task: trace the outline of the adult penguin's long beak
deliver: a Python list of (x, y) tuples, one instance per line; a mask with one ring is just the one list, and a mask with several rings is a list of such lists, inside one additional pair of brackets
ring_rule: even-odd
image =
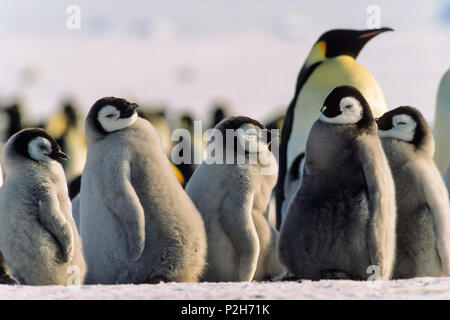
[(356, 58), (361, 50), (367, 42), (379, 34), (389, 31), (393, 31), (392, 28), (385, 27), (377, 29), (358, 30), (342, 29), (338, 29), (329, 31), (322, 35), (318, 42), (319, 43), (323, 43), (325, 48), (325, 56), (329, 58), (341, 55), (348, 55), (354, 58)]
[(368, 38), (368, 40), (367, 41), (371, 39), (377, 35), (384, 32), (390, 31), (394, 31), (394, 29), (387, 27), (382, 27), (384, 28), (375, 29), (371, 29), (363, 31), (362, 32), (358, 37), (358, 39), (363, 39)]
[(391, 28), (385, 27), (377, 29), (371, 29), (358, 31), (355, 35), (356, 36), (354, 40), (355, 42), (355, 58), (359, 53), (362, 48), (373, 38), (382, 33), (389, 31), (395, 31)]

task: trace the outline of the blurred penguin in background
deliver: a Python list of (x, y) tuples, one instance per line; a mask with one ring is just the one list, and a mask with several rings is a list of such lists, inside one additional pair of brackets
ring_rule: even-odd
[[(12, 103), (6, 105), (0, 109), (0, 150), (3, 150), (3, 146), (10, 137), (19, 131), (23, 128), (23, 123), (22, 108), (21, 103), (19, 99), (15, 99)], [(1, 166), (0, 167), (0, 179), (2, 183), (4, 178)]]
[(434, 155), (435, 162), (440, 172), (443, 173), (449, 164), (450, 160), (450, 145), (449, 141), (450, 135), (450, 68), (444, 75), (441, 80), (438, 91), (434, 123), (435, 151), (435, 157)]
[(22, 123), (23, 119), (22, 114), (22, 109), (20, 101), (16, 99), (16, 100), (9, 104), (8, 104), (1, 108), (0, 121), (1, 141), (2, 145), (13, 135), (17, 132), (21, 130), (23, 127)]
[(379, 28), (381, 29), (355, 30), (336, 29), (328, 31), (321, 36), (313, 46), (298, 76), (294, 97), (289, 105), (281, 134), (280, 148), (279, 175), (277, 185), (277, 226), (280, 228), (283, 203), (288, 200), (285, 188), (285, 179), (289, 175), (294, 161), (301, 153), (305, 152), (307, 138), (313, 124), (319, 116), (322, 103), (330, 92), (337, 86), (346, 85), (352, 86), (359, 90), (366, 99), (375, 117), (381, 116), (387, 109), (383, 94), (378, 84), (369, 71), (355, 61), (358, 55), (367, 42), (379, 34), (388, 31), (393, 31), (389, 28)]
[(76, 181), (79, 180), (85, 164), (87, 151), (87, 145), (83, 130), (84, 130), (82, 122), (80, 120), (79, 110), (74, 103), (70, 99), (63, 102), (60, 112), (53, 116), (49, 120), (45, 125), (45, 128), (50, 135), (53, 136), (62, 149), (66, 151), (70, 158), (70, 160), (62, 164), (68, 181), (70, 186), (75, 180), (75, 187), (71, 186), (68, 190), (72, 197), (79, 192), (79, 185)]
[(282, 129), (285, 116), (284, 112), (282, 113), (278, 113), (274, 116), (269, 119), (265, 124), (265, 126), (268, 130), (277, 129), (281, 131), (281, 129)]
[[(162, 147), (166, 155), (170, 159), (170, 153), (172, 149), (171, 130), (164, 106), (158, 107), (151, 106), (138, 111), (139, 116), (149, 121), (153, 126), (161, 137)], [(177, 179), (182, 186), (186, 185), (185, 184), (185, 178), (183, 174), (179, 168), (171, 162), (170, 162), (172, 170), (177, 178)]]
[(228, 108), (225, 102), (224, 102), (219, 101), (214, 103), (211, 115), (211, 118), (209, 128), (215, 128), (215, 126), (227, 117), (228, 113)]
[[(196, 166), (194, 162), (195, 154), (202, 159), (202, 152), (203, 148), (202, 135), (198, 137), (194, 134), (194, 121), (191, 115), (185, 114), (181, 116), (177, 129), (178, 128), (187, 130), (189, 134), (186, 136), (180, 137), (178, 143), (181, 143), (181, 139), (183, 143), (188, 145), (180, 150), (179, 156), (184, 159), (184, 155), (183, 153), (186, 149), (190, 150), (190, 160), (176, 165), (184, 177), (185, 183), (187, 183), (195, 170)], [(198, 139), (197, 141), (194, 139)]]
[(20, 103), (17, 101), (5, 109), (6, 112), (9, 118), (9, 126), (7, 131), (8, 139), (13, 135), (22, 129), (22, 109)]
[[(278, 113), (265, 122), (265, 127), (269, 130), (278, 130), (278, 133), (281, 133), (281, 129), (282, 129), (285, 118), (285, 115), (283, 111), (282, 113)], [(272, 145), (272, 149), (275, 150), (279, 150), (280, 139), (278, 138), (273, 140)]]
[(171, 133), (171, 129), (166, 114), (165, 107), (158, 108), (151, 107), (143, 108), (143, 110), (139, 110), (139, 116), (149, 121), (157, 131), (161, 138), (163, 148), (166, 155), (170, 155), (171, 147), (172, 149)]

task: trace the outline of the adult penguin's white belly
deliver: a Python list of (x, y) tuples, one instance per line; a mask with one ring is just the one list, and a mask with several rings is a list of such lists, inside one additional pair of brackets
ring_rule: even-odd
[(435, 150), (435, 157), (434, 155), (435, 162), (439, 170), (443, 173), (449, 164), (450, 158), (450, 149), (448, 140), (450, 136), (450, 68), (443, 77), (439, 86), (436, 107), (434, 126)]
[(326, 97), (335, 87), (343, 85), (349, 85), (355, 87), (364, 95), (370, 106), (374, 117), (380, 117), (387, 109), (385, 100), (379, 85), (367, 69), (360, 65), (350, 56), (343, 55), (335, 58), (324, 60), (313, 72), (301, 90), (297, 99), (294, 111), (294, 119), (292, 129), (287, 148), (287, 168), (289, 168), (298, 154), (305, 151), (307, 138), (313, 123), (318, 119), (322, 105)]

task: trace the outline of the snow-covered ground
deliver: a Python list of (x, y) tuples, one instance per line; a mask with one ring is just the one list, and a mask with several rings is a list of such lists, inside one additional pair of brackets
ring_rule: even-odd
[(81, 299), (93, 300), (106, 299), (111, 300), (128, 299), (133, 300), (137, 299), (200, 300), (210, 299), (215, 300), (225, 300), (230, 299), (234, 300), (281, 299), (297, 300), (306, 299), (450, 299), (450, 278), (417, 278), (408, 280), (368, 282), (340, 280), (334, 280), (291, 282), (227, 283), (161, 283), (157, 285), (114, 285), (74, 286), (70, 287), (54, 286), (42, 287), (0, 285), (0, 300), (13, 299), (58, 299), (62, 300)]

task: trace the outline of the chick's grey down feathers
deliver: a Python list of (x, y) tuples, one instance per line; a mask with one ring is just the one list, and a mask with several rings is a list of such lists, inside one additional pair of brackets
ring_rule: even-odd
[(369, 107), (361, 94), (351, 87), (343, 86), (333, 90), (324, 102), (329, 113), (331, 108), (339, 108), (339, 99), (333, 104), (333, 94), (343, 97), (352, 96), (359, 100), (364, 112), (362, 119), (354, 124), (330, 124), (317, 119), (309, 134), (306, 149), (306, 157), (300, 187), (290, 204), (280, 235), (280, 256), (290, 273), (301, 278), (316, 280), (326, 278), (346, 278), (358, 280), (365, 280), (371, 275), (368, 271), (372, 265), (379, 269), (379, 279), (390, 279), (395, 253), (395, 200), (394, 185), (389, 167), (376, 131), (376, 126)]
[[(36, 285), (62, 285), (83, 283), (86, 269), (81, 246), (81, 242), (71, 212), (71, 206), (67, 188), (67, 184), (61, 164), (53, 160), (43, 161), (34, 161), (25, 154), (17, 152), (17, 142), (32, 130), (25, 129), (11, 138), (5, 148), (3, 157), (7, 176), (4, 184), (0, 190), (0, 249), (13, 276), (23, 284)], [(59, 147), (53, 146), (53, 152), (57, 151)], [(39, 134), (37, 128), (35, 134)]]
[(433, 160), (434, 148), (434, 142), (431, 130), (420, 111), (408, 106), (402, 106), (388, 112), (378, 119), (379, 130), (387, 130), (392, 129), (393, 115), (410, 115), (416, 124), (412, 141), (406, 141), (391, 137), (385, 137), (381, 139), (384, 150), (389, 162), (395, 183), (396, 191), (397, 215), (397, 239), (396, 262), (393, 275), (394, 278), (406, 278), (450, 275), (450, 212), (448, 196), (448, 192)]
[(92, 108), (85, 123), (88, 142), (88, 154), (81, 185), (80, 204), (80, 220), (85, 255), (88, 266), (87, 282), (108, 284), (121, 283), (141, 283), (163, 281), (196, 281), (204, 267), (206, 251), (206, 237), (202, 220), (196, 208), (178, 182), (162, 149), (159, 135), (148, 121), (139, 118), (129, 127), (109, 133), (99, 131), (93, 119), (96, 115)]
[[(206, 281), (244, 281), (261, 280), (277, 276), (284, 272), (284, 268), (279, 261), (277, 248), (279, 232), (269, 225), (265, 215), (270, 200), (270, 196), (277, 179), (277, 168), (276, 160), (268, 148), (259, 154), (264, 160), (249, 164), (249, 153), (246, 154), (244, 163), (238, 165), (236, 157), (234, 164), (208, 163), (204, 162), (197, 168), (187, 185), (186, 190), (201, 213), (205, 223), (208, 241), (208, 249), (207, 266), (202, 279)], [(263, 129), (262, 125), (252, 119), (244, 117), (232, 117), (221, 122), (216, 127), (225, 137), (225, 131), (229, 129), (236, 130), (245, 125), (252, 125), (256, 129)], [(237, 146), (232, 144), (227, 148), (224, 140), (223, 154), (237, 152)], [(263, 174), (264, 169), (268, 169), (267, 174)]]

